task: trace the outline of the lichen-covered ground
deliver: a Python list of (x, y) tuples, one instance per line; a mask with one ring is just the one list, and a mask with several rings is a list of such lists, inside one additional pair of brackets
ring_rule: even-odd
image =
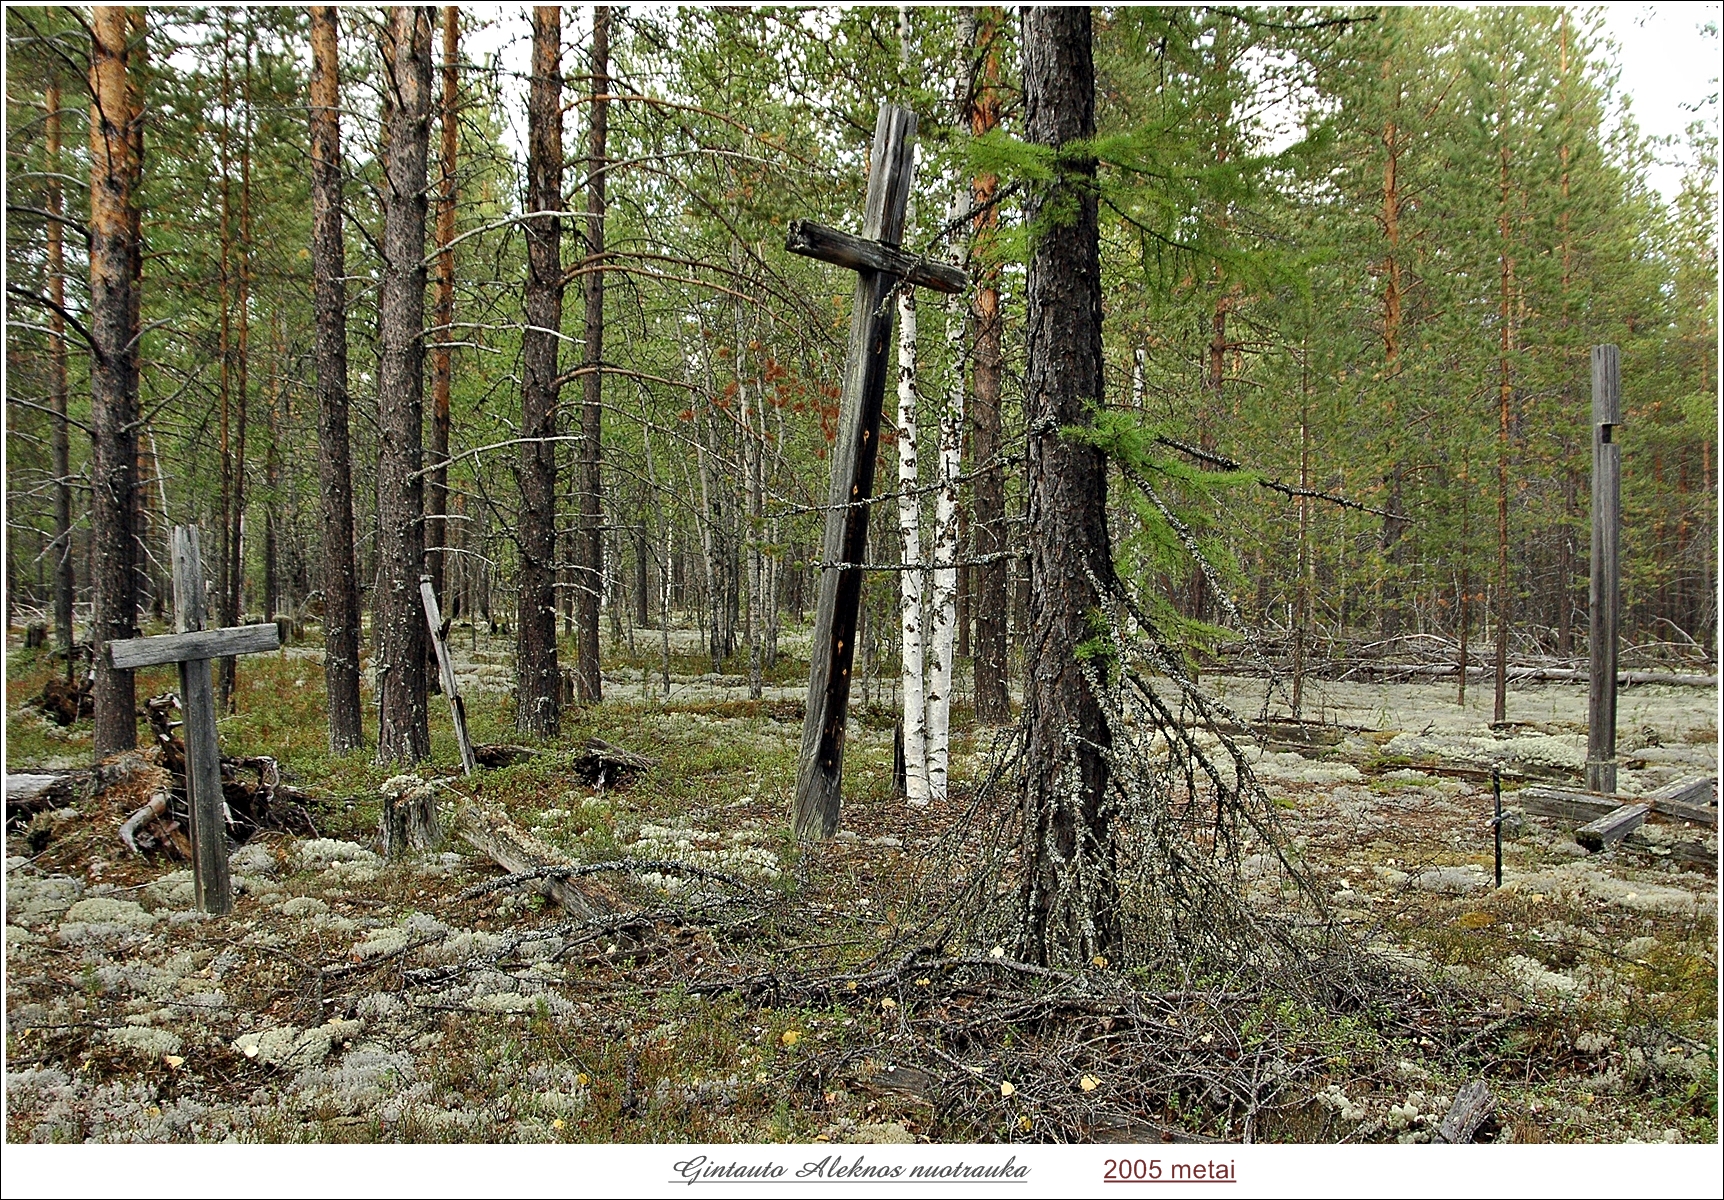
[[(330, 799), (315, 810), (322, 838), (261, 837), (233, 854), (237, 908), (225, 918), (198, 915), (184, 865), (129, 855), (116, 833), (157, 770), (143, 754), (124, 784), (37, 822), (35, 854), (9, 834), (6, 873), (6, 1130), (9, 1141), (742, 1140), (1035, 1139), (1042, 1108), (1055, 1098), (1125, 1086), (1097, 1067), (1005, 1080), (990, 1077), (985, 1047), (967, 1068), (990, 1099), (955, 1108), (891, 1082), (895, 1046), (928, 1006), (921, 978), (816, 1003), (779, 1001), (707, 984), (763, 970), (856, 972), (916, 914), (905, 907), (952, 812), (907, 809), (888, 793), (892, 738), (887, 709), (863, 710), (848, 750), (845, 830), (834, 843), (798, 851), (785, 824), (799, 728), (797, 663), (781, 662), (764, 702), (680, 647), (668, 703), (658, 696), (656, 634), (639, 631), (639, 655), (607, 676), (609, 703), (571, 716), (564, 736), (539, 759), (459, 781), (446, 719), (434, 726), (435, 764), (449, 803), (474, 792), (576, 860), (673, 859), (732, 874), (755, 892), (714, 922), (573, 922), (535, 894), (473, 892), (501, 873), (461, 842), (408, 863), (384, 864), (373, 851), (379, 789), (395, 771), (323, 752), (321, 664), (306, 650), (242, 661), (237, 714), (221, 724), (227, 753), (276, 755), (302, 788)], [(1252, 752), (1295, 846), (1344, 920), (1387, 957), (1476, 993), (1481, 1020), (1465, 1044), (1383, 1035), (1335, 1020), (1307, 1033), (1332, 1049), (1308, 1102), (1255, 1129), (1262, 1139), (1425, 1140), (1465, 1079), (1482, 1073), (1499, 1098), (1492, 1138), (1525, 1141), (1715, 1140), (1717, 881), (1665, 852), (1673, 839), (1717, 843), (1706, 831), (1653, 824), (1643, 844), (1588, 857), (1563, 826), (1513, 813), (1502, 889), (1491, 887), (1490, 786), (1465, 764), (1561, 777), (1584, 747), (1584, 687), (1540, 684), (1511, 693), (1513, 728), (1496, 734), (1445, 685), (1323, 685), (1323, 717), (1352, 729), (1302, 752), (1279, 742)], [(1628, 689), (1623, 698), (1624, 793), (1716, 767), (1715, 694), (1694, 689)], [(52, 666), (44, 655), (13, 649), (9, 657), (6, 770), (65, 769), (88, 761), (88, 723), (60, 731), (24, 706)], [(479, 741), (511, 741), (504, 642), (455, 636)], [(662, 762), (623, 789), (601, 792), (568, 776), (566, 754), (593, 734)], [(633, 906), (688, 906), (691, 889), (675, 872), (643, 872), (615, 883)], [(1239, 1136), (1223, 1117), (1169, 1106), (1146, 1117), (1197, 1135)], [(991, 734), (962, 726), (953, 757), (960, 786), (982, 774)], [(1238, 711), (1254, 716), (1254, 681), (1219, 680)], [(1191, 1052), (1244, 1033), (1202, 1025), (1192, 1013)], [(140, 697), (173, 687), (160, 671), (142, 674)]]

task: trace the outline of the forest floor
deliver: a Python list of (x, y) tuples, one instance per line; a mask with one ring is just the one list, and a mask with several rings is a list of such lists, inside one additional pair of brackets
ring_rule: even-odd
[[(1054, 1138), (1426, 1141), (1462, 1084), (1482, 1075), (1498, 1101), (1483, 1137), (1520, 1141), (1716, 1141), (1718, 902), (1716, 873), (1685, 869), (1671, 844), (1698, 841), (1716, 856), (1716, 831), (1648, 824), (1643, 841), (1588, 856), (1563, 824), (1512, 813), (1501, 890), (1491, 887), (1490, 767), (1572, 783), (1584, 749), (1584, 686), (1540, 683), (1510, 692), (1510, 729), (1489, 729), (1487, 683), (1457, 707), (1452, 684), (1314, 684), (1307, 703), (1334, 731), (1311, 744), (1253, 745), (1254, 768), (1335, 913), (1367, 943), (1471, 1004), (1471, 1033), (1376, 1024), (1332, 1012), (1166, 999), (1166, 1039), (1192, 1073), (1234, 1071), (1263, 1028), (1308, 1049), (1276, 1105), (1253, 1117), (1194, 1094), (1143, 1099), (1124, 1065), (1086, 1050), (1096, 1040), (1047, 1009), (996, 1039), (935, 1042), (995, 995), (900, 958), (942, 846), (996, 739), (957, 714), (953, 804), (913, 811), (891, 795), (891, 692), (858, 709), (848, 749), (843, 833), (824, 845), (798, 849), (788, 830), (804, 666), (787, 655), (769, 675), (765, 699), (748, 700), (744, 665), (715, 674), (684, 633), (673, 653), (672, 695), (660, 696), (656, 634), (641, 630), (638, 659), (617, 648), (604, 705), (567, 714), (563, 736), (533, 759), (462, 781), (445, 706), (433, 696), (433, 762), (420, 769), (453, 799), (476, 794), (576, 862), (676, 858), (738, 880), (722, 905), (705, 908), (666, 874), (620, 876), (612, 893), (630, 902), (617, 920), (573, 921), (535, 893), (477, 891), (502, 872), (464, 844), (394, 865), (375, 854), (380, 788), (395, 770), (326, 753), (321, 666), (314, 646), (241, 660), (236, 713), (220, 723), (225, 754), (272, 754), (315, 804), (318, 839), (263, 834), (233, 854), (237, 907), (221, 919), (196, 913), (185, 864), (131, 855), (116, 836), (143, 786), (118, 785), (6, 835), (6, 1130), (8, 1141), (985, 1141)], [(1622, 693), (1623, 793), (1717, 768), (1716, 692), (1648, 686)], [(89, 765), (89, 722), (60, 729), (27, 704), (55, 667), (47, 652), (8, 649), (6, 771), (56, 771)], [(454, 636), (476, 741), (513, 743), (506, 638)], [(612, 791), (577, 783), (567, 762), (592, 736), (659, 759), (658, 766)], [(1095, 998), (1137, 986), (1128, 968), (1105, 964), (1053, 987)], [(1260, 708), (1261, 682), (1206, 679), (1247, 716)], [(175, 688), (168, 669), (139, 672), (139, 699)], [(959, 958), (987, 967), (990, 946), (946, 946), (948, 975)]]

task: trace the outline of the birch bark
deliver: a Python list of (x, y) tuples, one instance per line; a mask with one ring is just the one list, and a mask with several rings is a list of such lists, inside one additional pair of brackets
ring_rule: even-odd
[(899, 291), (897, 444), (899, 489), (897, 503), (901, 555), (904, 568), (900, 573), (900, 610), (902, 641), (901, 691), (903, 711), (906, 800), (913, 805), (926, 805), (930, 798), (927, 744), (927, 694), (923, 645), (922, 584), (918, 482), (916, 391), (917, 361), (916, 352), (917, 312), (913, 290), (907, 284)]
[[(936, 495), (931, 599), (931, 651), (927, 668), (927, 765), (930, 800), (945, 801), (948, 792), (949, 730), (958, 594), (958, 490), (961, 462), (965, 389), (964, 349), (965, 313), (963, 298), (955, 296), (947, 299), (946, 330), (951, 371), (938, 434), (938, 488)], [(965, 207), (962, 188), (951, 207), (949, 252), (953, 262), (962, 264), (963, 248), (958, 219)]]

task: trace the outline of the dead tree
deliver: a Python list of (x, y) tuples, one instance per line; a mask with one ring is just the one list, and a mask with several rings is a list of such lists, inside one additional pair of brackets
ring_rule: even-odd
[(1089, 621), (1114, 579), (1106, 521), (1107, 470), (1103, 451), (1068, 437), (1066, 428), (1087, 425), (1102, 397), (1101, 285), (1095, 160), (1064, 148), (1094, 137), (1094, 69), (1088, 8), (1026, 8), (1023, 19), (1023, 67), (1028, 137), (1053, 151), (1053, 178), (1029, 197), (1028, 222), (1035, 238), (1028, 276), (1028, 363), (1026, 385), (1030, 596), (1025, 697), (1028, 732), (1024, 838), (1023, 955), (1033, 963), (1082, 962), (1114, 953), (1119, 939), (1118, 897), (1106, 794), (1111, 736), (1093, 681), (1107, 670), (1104, 660), (1082, 661), (1080, 648), (1095, 636)]
[(563, 296), (560, 257), (561, 221), (553, 214), (561, 210), (563, 144), (561, 94), (560, 9), (554, 5), (533, 8), (533, 45), (528, 117), (527, 211), (536, 215), (525, 221), (528, 263), (524, 292), (523, 372), (520, 459), (521, 510), (517, 540), (521, 557), (516, 660), (516, 728), (538, 737), (554, 737), (560, 729), (561, 682), (556, 641), (556, 515), (557, 355)]
[(93, 750), (99, 759), (136, 745), (135, 683), (132, 670), (113, 667), (105, 652), (106, 643), (135, 636), (138, 589), (137, 503), (139, 431), (138, 381), (134, 327), (138, 225), (135, 208), (140, 165), (133, 92), (128, 80), (128, 14), (124, 7), (98, 6), (91, 11), (90, 112), (91, 173), (88, 324), (91, 338), (92, 452), (92, 507), (95, 669)]
[(325, 672), (329, 706), (330, 750), (339, 754), (362, 746), (359, 653), (360, 618), (354, 545), (354, 524), (348, 413), (345, 265), (341, 211), (342, 193), (337, 56), (337, 10), (332, 6), (312, 6), (310, 14), (312, 69), (310, 84), (310, 134), (313, 225), (311, 246), (317, 382), (324, 608)]
[(428, 9), (396, 6), (387, 9), (382, 36), (382, 60), (385, 74), (381, 189), (384, 227), (379, 292), (380, 325), (379, 402), (380, 459), (378, 468), (379, 566), (375, 613), (380, 724), (378, 758), (383, 762), (420, 760), (429, 756), (425, 625), (418, 586), (425, 551), (422, 462), (425, 259), (431, 79), (430, 18)]

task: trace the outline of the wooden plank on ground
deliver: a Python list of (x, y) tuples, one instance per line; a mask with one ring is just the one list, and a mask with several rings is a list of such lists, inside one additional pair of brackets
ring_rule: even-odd
[[(1608, 815), (1623, 806), (1643, 804), (1650, 807), (1653, 820), (1686, 821), (1717, 828), (1717, 808), (1664, 795), (1667, 790), (1672, 790), (1674, 796), (1705, 794), (1694, 781), (1681, 781), (1681, 790), (1674, 784), (1643, 796), (1631, 796), (1585, 792), (1535, 785), (1512, 793), (1512, 802), (1521, 806), (1530, 814), (1583, 825)], [(1705, 777), (1704, 784), (1711, 786), (1712, 777)]]
[(1620, 807), (1578, 829), (1575, 834), (1576, 841), (1590, 852), (1597, 852), (1620, 841), (1644, 823), (1651, 808), (1645, 804), (1628, 804)]
[(1589, 793), (1571, 791), (1541, 786), (1531, 786), (1512, 793), (1512, 802), (1520, 806), (1529, 814), (1577, 824), (1584, 824), (1607, 815), (1621, 805), (1615, 798)]
[(1654, 812), (1669, 817), (1717, 828), (1718, 812), (1715, 800), (1716, 778), (1712, 775), (1700, 775), (1677, 780), (1648, 794), (1643, 799), (1652, 805)]

